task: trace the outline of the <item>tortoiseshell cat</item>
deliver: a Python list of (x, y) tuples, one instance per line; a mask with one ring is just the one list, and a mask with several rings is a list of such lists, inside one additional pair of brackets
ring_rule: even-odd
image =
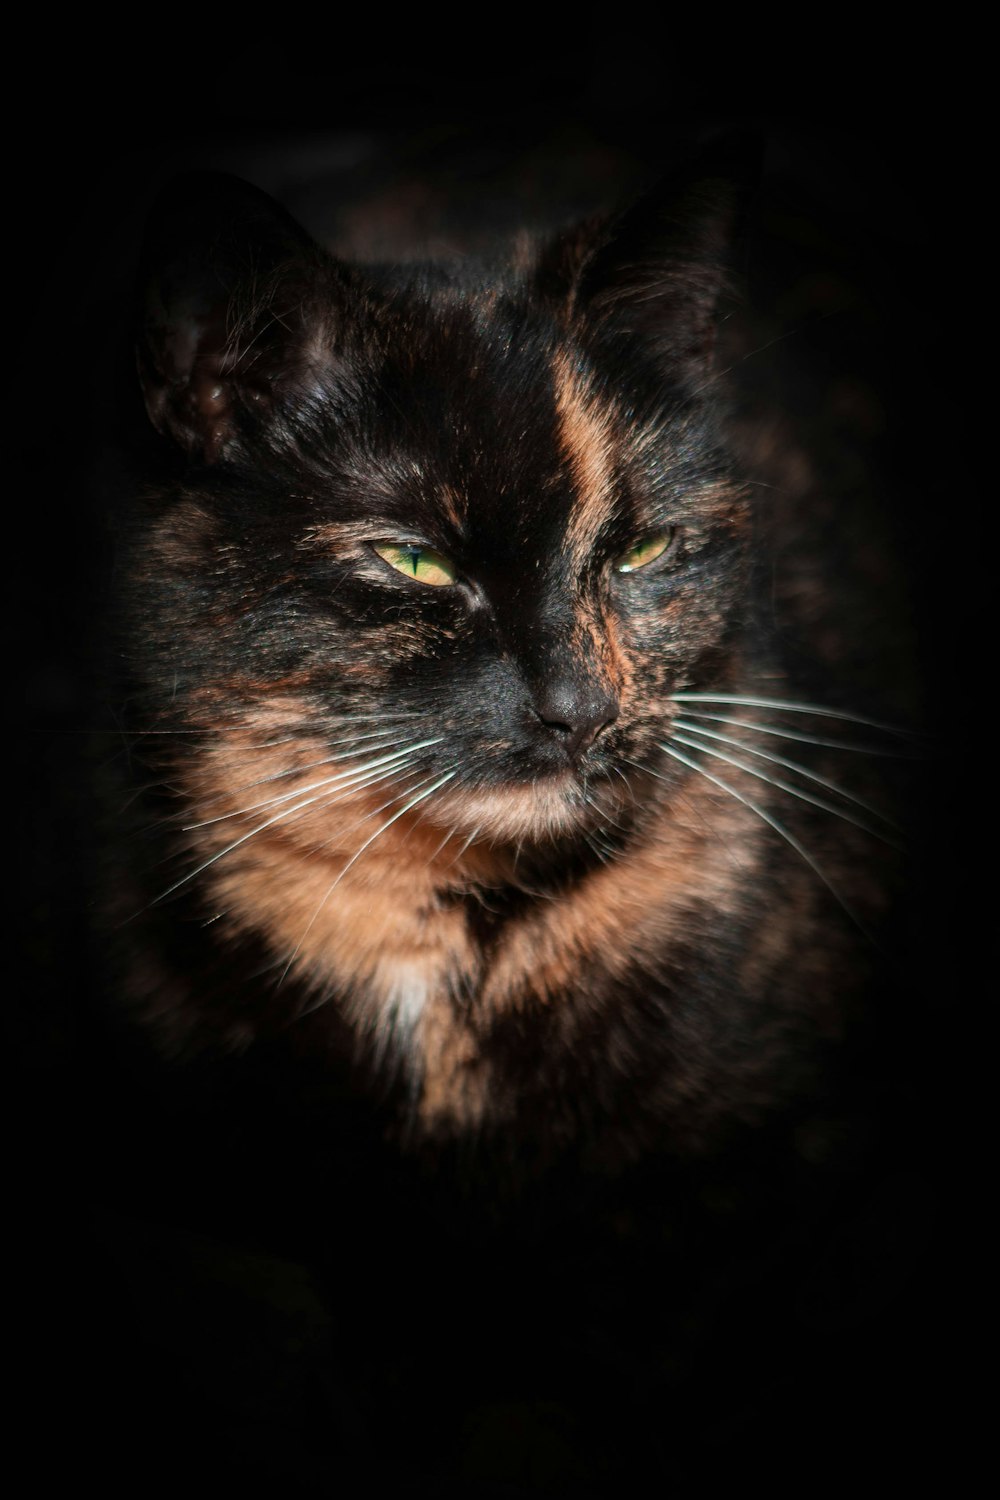
[(841, 1042), (874, 965), (893, 864), (888, 790), (898, 741), (878, 725), (899, 715), (878, 616), (893, 584), (859, 519), (866, 502), (843, 434), (797, 441), (810, 390), (764, 373), (771, 326), (734, 307), (729, 278), (747, 170), (723, 148), (615, 211), (534, 213), (501, 234), (481, 200), (442, 221), (435, 200), (398, 190), (325, 226), (329, 253), (257, 189), (220, 175), (182, 178), (161, 200), (148, 236), (138, 363), (153, 430), (117, 552), (128, 765), (110, 792), (114, 992), (130, 1022), (92, 1133), (111, 1221), (100, 1232), (123, 1282), (121, 1400), (147, 1451), (198, 1413), (232, 1470), (257, 1474), (267, 1416), (278, 1492), (289, 1492), (291, 1458), (309, 1466), (309, 1484), (432, 1476), (461, 1495), (503, 1477), (514, 1494), (641, 1494), (647, 1469), (680, 1480), (764, 1460), (826, 1442), (848, 1363), (857, 1392), (856, 1348), (827, 1317), (849, 1223), (866, 1252), (880, 1221), (852, 1174), (869, 1138), (870, 1099), (845, 1116)]
[[(836, 1036), (879, 887), (866, 873), (882, 824), (818, 751), (851, 727), (789, 682), (768, 627), (766, 447), (774, 432), (728, 400), (713, 345), (739, 194), (723, 157), (702, 161), (624, 211), (472, 257), (357, 264), (326, 254), (262, 193), (222, 176), (186, 178), (162, 200), (152, 233), (140, 366), (150, 417), (165, 439), (163, 475), (147, 493), (130, 538), (128, 643), (170, 862), (129, 890), (121, 911), (138, 935), (127, 993), (172, 1050), (241, 1049), (263, 1036), (300, 1031), (312, 1049), (365, 1060), (379, 1089), (392, 1080), (405, 1139), (480, 1142), (548, 1157), (573, 1141), (601, 1160), (703, 1144), (733, 1120), (752, 1121), (802, 1087), (817, 1041)], [(804, 739), (815, 758), (789, 759)]]

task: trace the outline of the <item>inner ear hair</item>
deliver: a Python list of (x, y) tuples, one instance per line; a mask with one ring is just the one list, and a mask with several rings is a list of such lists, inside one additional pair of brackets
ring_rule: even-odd
[(213, 464), (227, 453), (244, 421), (269, 408), (276, 385), (300, 365), (306, 344), (306, 306), (330, 259), (277, 203), (249, 184), (221, 173), (192, 173), (169, 183), (151, 213), (141, 264), (137, 363), (149, 415), (157, 430), (173, 439), (190, 458)]

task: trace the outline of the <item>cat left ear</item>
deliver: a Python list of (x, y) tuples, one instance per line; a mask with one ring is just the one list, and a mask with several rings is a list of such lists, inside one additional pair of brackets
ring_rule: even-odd
[(612, 339), (640, 340), (652, 348), (664, 372), (681, 384), (700, 385), (712, 366), (718, 305), (730, 289), (734, 250), (744, 224), (747, 207), (761, 175), (762, 143), (744, 136), (722, 139), (612, 220), (590, 228), (552, 248), (547, 270), (550, 280), (561, 259), (570, 319)]
[(151, 216), (144, 247), (138, 364), (148, 412), (156, 429), (173, 438), (190, 457), (210, 463), (228, 455), (269, 408), (279, 387), (301, 377), (310, 360), (309, 339), (316, 340), (316, 328), (305, 314), (320, 279), (331, 274), (333, 263), (278, 204), (248, 183), (221, 173), (197, 172), (177, 179), (162, 193)]

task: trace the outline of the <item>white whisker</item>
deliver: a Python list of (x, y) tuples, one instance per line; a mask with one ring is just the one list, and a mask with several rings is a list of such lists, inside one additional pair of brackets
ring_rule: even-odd
[(850, 802), (861, 807), (883, 822), (899, 831), (896, 824), (867, 801), (843, 788), (830, 779), (789, 759), (752, 746), (739, 739), (706, 729), (680, 718), (675, 721), (676, 727), (705, 738), (709, 738), (742, 750), (754, 756), (783, 767), (814, 782)]
[(837, 719), (847, 722), (856, 723), (888, 733), (904, 736), (910, 734), (907, 730), (859, 715), (823, 706), (778, 699), (730, 694), (715, 694), (682, 692), (669, 695), (671, 700), (680, 703), (718, 703), (749, 707), (771, 709)]
[[(342, 868), (323, 896), (286, 963), (279, 981), (279, 985), (283, 982), (308, 935), (330, 897), (341, 881), (358, 860), (375, 841), (403, 816), (449, 781), (458, 773), (451, 770), (411, 798), (368, 838)], [(418, 783), (418, 787), (425, 784)]]
[[(202, 736), (214, 738), (225, 734), (246, 733), (247, 725), (244, 721), (230, 724), (215, 723), (202, 726), (130, 729), (120, 726), (105, 729), (97, 726), (73, 730), (60, 731), (60, 733), (101, 734), (135, 740), (144, 738)], [(383, 712), (360, 715), (338, 714), (336, 720), (338, 727), (353, 724), (375, 723), (382, 726), (384, 732), (401, 720), (424, 718), (424, 714), (418, 711), (394, 711), (391, 715)], [(300, 737), (293, 729), (280, 738), (261, 742), (262, 747), (292, 742)]]
[[(295, 816), (324, 799), (321, 791), (316, 795), (307, 797), (288, 808), (284, 809), (217, 852), (168, 888), (150, 902), (150, 906), (158, 904), (184, 885), (195, 878), (222, 858), (231, 853), (268, 828), (284, 820)], [(325, 787), (335, 778), (330, 778), (327, 782), (318, 785)], [(326, 798), (328, 804), (334, 799)], [(303, 796), (301, 792), (293, 795)]]
[(444, 837), (432, 852), (428, 858), (428, 865), (433, 864), (457, 831), (457, 825), (453, 824), (449, 830), (445, 833)]
[[(744, 851), (731, 840), (723, 837), (720, 831), (703, 812), (696, 802), (689, 797), (678, 787), (673, 789), (673, 795), (688, 808), (701, 825), (706, 834), (715, 840), (727, 857), (743, 870), (748, 870), (750, 866)], [(633, 766), (641, 772), (650, 774), (660, 780), (666, 779), (640, 762), (630, 760), (625, 763)]]
[(900, 848), (899, 843), (845, 810), (788, 783), (777, 777), (770, 776), (745, 762), (682, 734), (674, 734), (673, 740), (689, 748), (711, 756), (795, 797), (852, 824), (870, 835), (895, 848)]
[[(330, 746), (347, 745), (354, 746), (374, 740), (378, 742), (374, 745), (367, 744), (364, 751), (347, 750), (335, 755), (328, 755), (316, 760), (290, 766), (283, 770), (261, 776), (234, 789), (238, 791), (247, 791), (256, 786), (269, 784), (291, 776), (351, 758), (358, 753), (366, 753), (370, 750), (387, 749), (399, 742), (398, 738), (388, 737), (387, 732), (382, 731), (330, 741)], [(233, 763), (227, 759), (227, 769), (235, 769), (256, 763), (252, 756), (247, 759)]]
[[(330, 746), (343, 745), (357, 746), (363, 742), (377, 741), (373, 744), (366, 743), (363, 751), (351, 749), (335, 755), (326, 755), (319, 759), (289, 766), (282, 770), (264, 775), (213, 796), (201, 799), (203, 807), (238, 794), (251, 791), (254, 787), (268, 785), (295, 775), (302, 774), (329, 764), (335, 764), (375, 750), (389, 749), (401, 743), (398, 738), (388, 737), (388, 730), (363, 735), (352, 736), (330, 742)], [(253, 757), (233, 763), (227, 759), (227, 770), (238, 769), (256, 764)], [(266, 801), (255, 805), (261, 807), (268, 805)]]
[[(372, 773), (364, 779), (345, 787), (338, 787), (336, 791), (325, 799), (320, 799), (322, 812), (354, 797), (359, 793), (387, 781), (392, 785), (403, 785), (406, 779), (418, 773), (417, 769), (411, 769), (412, 762), (405, 761), (386, 769)], [(346, 832), (375, 815), (384, 808), (380, 807), (363, 813), (361, 817), (343, 829), (338, 830), (339, 835)], [(397, 799), (398, 794), (393, 794), (386, 806)]]
[[(440, 743), (443, 737), (434, 738), (411, 745), (369, 762), (365, 765), (344, 771), (301, 788), (241, 808), (195, 824), (185, 825), (185, 831), (189, 831), (267, 808), (305, 795), (310, 792), (333, 786), (348, 785), (375, 769), (398, 763), (421, 750)], [(351, 758), (346, 756), (331, 757), (329, 763)]]
[(455, 864), (459, 861), (467, 850), (475, 841), (480, 831), (480, 825), (476, 825), (466, 839), (450, 862), (448, 868), (453, 868)]
[[(899, 758), (911, 753), (898, 748), (879, 747), (823, 737), (745, 719), (734, 718), (726, 715), (701, 712), (690, 708), (686, 710), (688, 718), (720, 723), (762, 734), (808, 744), (823, 748), (830, 748), (883, 757)], [(902, 735), (908, 731), (894, 731)]]
[[(613, 768), (616, 774), (621, 778), (625, 785), (631, 801), (635, 806), (635, 794), (631, 783), (623, 770), (616, 764)], [(629, 763), (635, 764), (633, 761)]]
[(296, 806), (285, 809), (248, 832), (215, 854), (163, 891), (141, 910), (146, 910), (156, 905), (209, 868), (219, 860), (243, 845), (258, 834), (287, 817), (291, 817), (318, 801), (320, 797), (311, 797)]
[(778, 820), (752, 800), (684, 755), (670, 744), (661, 744), (660, 748), (676, 760), (704, 778), (754, 813), (780, 836), (804, 861), (862, 933), (874, 944), (874, 940), (866, 928), (814, 858), (808, 852), (798, 839)]

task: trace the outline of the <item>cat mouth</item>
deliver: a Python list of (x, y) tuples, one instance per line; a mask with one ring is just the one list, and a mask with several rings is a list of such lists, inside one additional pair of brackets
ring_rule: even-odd
[(434, 801), (432, 821), (469, 837), (517, 843), (545, 843), (571, 835), (585, 835), (606, 826), (621, 827), (627, 784), (623, 780), (620, 796), (609, 776), (585, 777), (571, 766), (522, 782), (483, 788), (446, 788)]

